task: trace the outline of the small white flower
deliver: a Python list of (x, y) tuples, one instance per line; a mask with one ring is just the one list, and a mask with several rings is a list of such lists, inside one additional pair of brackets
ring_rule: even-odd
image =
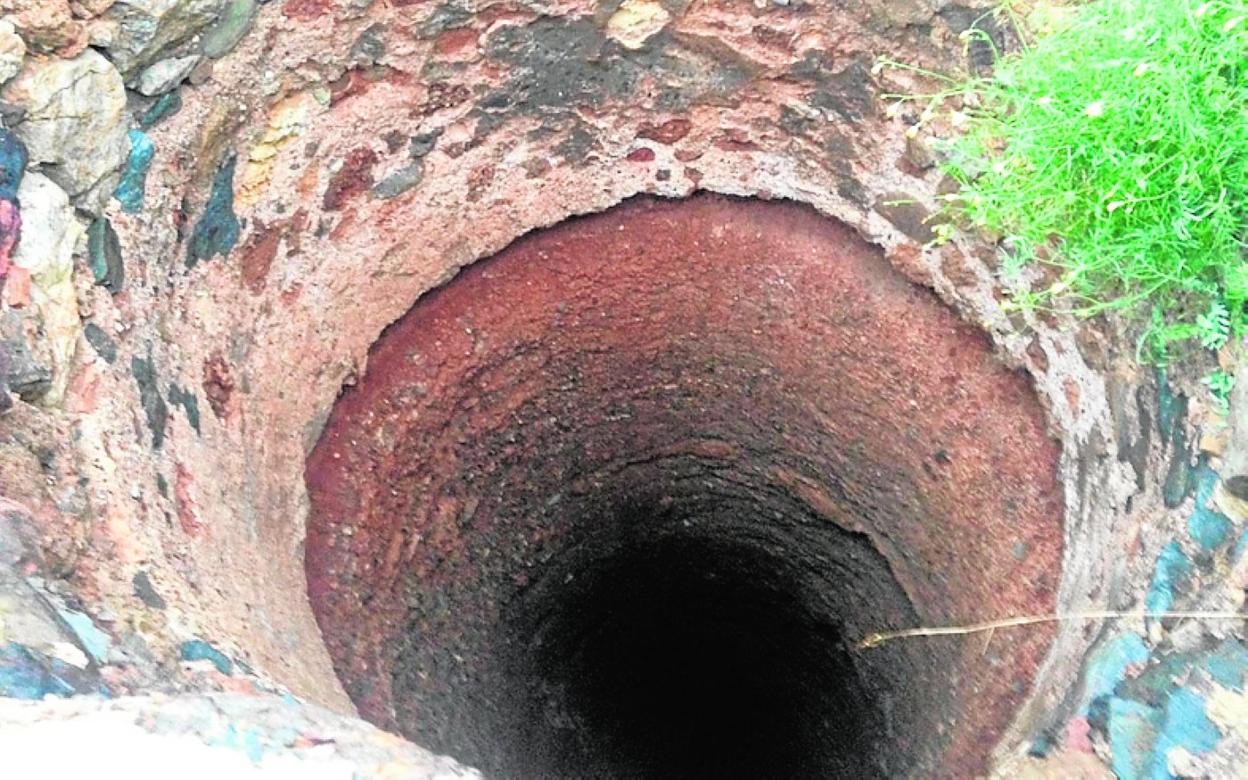
[(1141, 63), (1133, 70), (1133, 75), (1138, 78), (1143, 76), (1149, 71), (1150, 67), (1149, 63)]
[(1037, 100), (1037, 104), (1041, 106), (1048, 106), (1052, 104), (1053, 100), (1051, 95), (1047, 95), (1042, 97)]
[(1104, 115), (1105, 109), (1104, 101), (1098, 100), (1087, 106), (1084, 112), (1089, 118), (1098, 118)]

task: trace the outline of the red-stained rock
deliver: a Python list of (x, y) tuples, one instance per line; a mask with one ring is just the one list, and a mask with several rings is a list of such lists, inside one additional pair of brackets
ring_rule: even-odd
[(638, 137), (653, 140), (659, 143), (667, 145), (673, 144), (684, 138), (692, 128), (692, 124), (690, 120), (683, 118), (674, 118), (657, 125), (645, 125), (638, 131)]
[(191, 495), (191, 491), (194, 479), (190, 471), (184, 464), (178, 463), (176, 467), (175, 483), (174, 488), (179, 524), (183, 532), (189, 536), (194, 537), (199, 536), (204, 530), (203, 523), (199, 520), (195, 504)]
[(372, 170), (378, 159), (377, 153), (371, 147), (357, 147), (348, 154), (341, 167), (331, 178), (322, 198), (322, 207), (327, 211), (338, 211), (351, 199), (367, 191), (375, 183)]
[(298, 21), (313, 21), (326, 14), (336, 6), (334, 0), (287, 0), (282, 7), (282, 14), (286, 17)]
[(255, 229), (251, 238), (242, 250), (241, 272), (244, 285), (251, 291), (258, 294), (263, 291), (270, 268), (276, 256), (283, 237), (283, 231), (277, 226), (267, 227), (261, 222), (257, 221)]
[(211, 408), (218, 419), (225, 419), (228, 413), (235, 386), (234, 380), (224, 356), (218, 353), (213, 355), (204, 362), (202, 388)]

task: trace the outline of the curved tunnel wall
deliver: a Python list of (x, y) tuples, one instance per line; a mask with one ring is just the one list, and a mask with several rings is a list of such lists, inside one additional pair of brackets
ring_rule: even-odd
[[(1052, 611), (1061, 562), (1061, 499), (1055, 474), (1058, 453), (1026, 378), (999, 365), (982, 335), (897, 272), (852, 231), (801, 206), (700, 196), (681, 202), (639, 200), (526, 237), (423, 298), (376, 342), (363, 380), (342, 395), (306, 469), (311, 500), (306, 559), (310, 599), (339, 675), (365, 717), (498, 775), (658, 772), (719, 758), (787, 767), (796, 775), (827, 775), (843, 765), (866, 766), (873, 772), (965, 775), (979, 770), (1018, 706), (1052, 635), (1043, 628), (991, 641), (905, 641), (859, 653), (853, 643), (871, 630)], [(718, 744), (744, 746), (738, 757), (708, 750)]]

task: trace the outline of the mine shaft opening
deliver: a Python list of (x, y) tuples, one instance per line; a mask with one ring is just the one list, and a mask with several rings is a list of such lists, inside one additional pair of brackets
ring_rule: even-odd
[(679, 202), (642, 198), (523, 237), (422, 298), (376, 341), (363, 377), (340, 395), (306, 467), (311, 504), (305, 558), (310, 600), (340, 680), (365, 718), (499, 777), (670, 776), (968, 776), (979, 772), (1029, 690), (1053, 634), (1046, 627), (985, 644), (949, 639), (901, 641), (865, 651), (857, 642), (870, 631), (1052, 611), (1062, 561), (1062, 500), (1055, 473), (1059, 449), (1046, 433), (1044, 413), (1025, 377), (1001, 364), (982, 333), (888, 265), (881, 252), (843, 225), (801, 205), (700, 195)]
[(851, 582), (835, 581), (857, 555), (869, 560), (874, 553), (865, 541), (805, 532), (798, 516), (771, 522), (762, 539), (749, 518), (732, 513), (758, 511), (739, 504), (676, 519), (671, 510), (631, 506), (610, 539), (591, 544), (549, 566), (541, 582), (521, 597), (508, 631), (518, 655), (511, 670), (520, 723), (526, 724), (516, 742), (526, 747), (507, 769), (523, 776), (662, 777), (883, 777), (884, 719), (868, 682), (861, 678), (836, 616), (839, 609), (863, 608), (860, 591), (841, 602), (835, 594), (850, 593)]

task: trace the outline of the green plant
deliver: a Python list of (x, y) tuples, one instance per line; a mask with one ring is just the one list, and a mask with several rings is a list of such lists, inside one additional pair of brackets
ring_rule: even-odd
[[(1002, 236), (1009, 255), (1005, 268), (1019, 306), (1042, 307), (1060, 301), (1085, 317), (1109, 310), (1153, 311), (1142, 343), (1142, 358), (1163, 364), (1174, 342), (1192, 340), (1213, 351), (1245, 333), (1248, 271), (1245, 265), (1245, 227), (1248, 222), (1248, 0), (1100, 0), (1075, 7), (1048, 6), (1046, 16), (1018, 19), (1008, 6), (996, 11), (1015, 20), (1025, 42), (1020, 51), (1000, 57), (990, 77), (939, 78), (945, 86), (935, 94), (905, 97), (925, 104), (920, 124), (943, 115), (954, 132), (941, 143), (946, 169), (961, 189), (947, 198), (947, 210), (984, 231)], [(1037, 263), (1050, 268), (1045, 283), (1021, 271)]]
[(1229, 412), (1230, 395), (1234, 385), (1234, 376), (1226, 371), (1218, 369), (1205, 376), (1202, 381), (1209, 389), (1211, 395), (1214, 399), (1219, 413), (1225, 417)]

